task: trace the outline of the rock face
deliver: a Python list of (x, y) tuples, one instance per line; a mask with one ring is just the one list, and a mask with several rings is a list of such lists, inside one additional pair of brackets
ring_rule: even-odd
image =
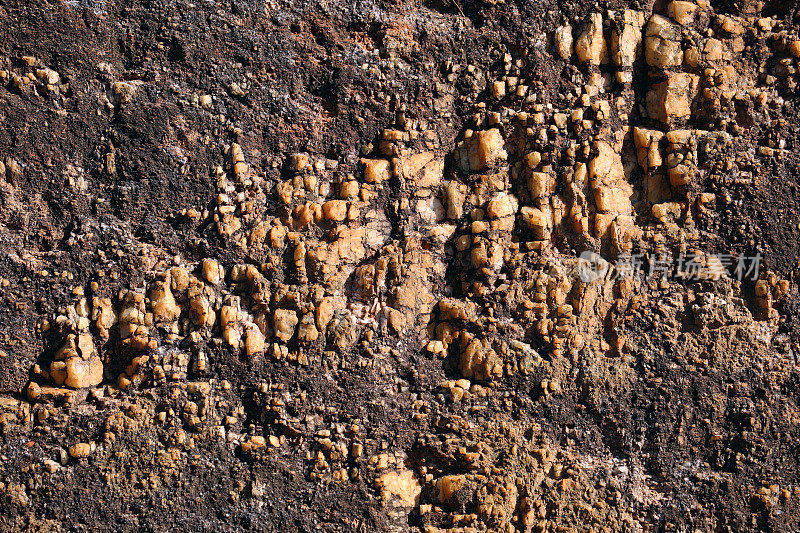
[(170, 0), (33, 2), (5, 0), (0, 12), (0, 531), (138, 530), (483, 532), (644, 531), (800, 531), (799, 387), (800, 138), (798, 105), (800, 13), (791, 2), (685, 1), (595, 3), (567, 0), (314, 2), (221, 0), (186, 3)]
[(674, 119), (685, 119), (691, 115), (691, 106), (697, 94), (699, 79), (696, 75), (685, 73), (670, 73), (664, 81), (656, 84), (651, 88), (646, 97), (647, 111), (651, 117), (667, 124)]
[(504, 140), (498, 128), (492, 128), (490, 129), (476, 132), (463, 141), (463, 148), (459, 153), (461, 166), (464, 170), (473, 171), (482, 171), (499, 161), (503, 161), (507, 158), (507, 154), (504, 148)]
[(681, 28), (665, 17), (658, 15), (653, 15), (646, 26), (645, 37), (645, 57), (648, 65), (663, 69), (667, 68), (680, 67), (683, 61), (683, 51), (681, 43)]
[(575, 41), (574, 47), (576, 55), (579, 61), (594, 65), (598, 65), (606, 59), (607, 48), (603, 32), (603, 19), (601, 14), (597, 13), (592, 13), (583, 30)]
[(85, 333), (79, 335), (71, 334), (67, 337), (66, 341), (56, 354), (55, 359), (50, 366), (50, 374), (57, 385), (65, 385), (72, 388), (83, 388), (95, 386), (101, 383), (103, 379), (103, 363), (96, 353), (94, 342), (91, 335)]

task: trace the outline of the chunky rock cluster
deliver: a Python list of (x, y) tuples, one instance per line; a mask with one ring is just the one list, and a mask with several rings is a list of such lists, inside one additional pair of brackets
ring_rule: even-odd
[[(722, 185), (758, 181), (762, 158), (787, 155), (781, 139), (767, 138), (758, 149), (737, 143), (743, 109), (764, 108), (796, 90), (800, 39), (776, 19), (717, 13), (707, 1), (672, 1), (659, 12), (595, 9), (584, 20), (556, 27), (546, 36), (548, 59), (578, 79), (570, 92), (555, 98), (520, 59), (505, 52), (474, 95), (460, 102), (465, 126), (445, 144), (435, 127), (398, 103), (394, 118), (346, 169), (333, 154), (291, 153), (267, 166), (245, 141), (224, 143), (223, 162), (210, 172), (215, 194), (209, 205), (183, 210), (176, 217), (201, 222), (242, 261), (221, 256), (190, 262), (153, 250), (142, 252), (151, 267), (146, 281), (111, 294), (96, 282), (73, 288), (72, 301), (42, 322), (41, 332), (50, 344), (32, 371), (22, 399), (0, 398), (0, 419), (6, 425), (44, 425), (60, 417), (58, 405), (115, 405), (94, 440), (64, 443), (64, 456), (41, 464), (48, 473), (115, 451), (117, 460), (100, 469), (108, 484), (136, 466), (136, 458), (119, 445), (152, 425), (163, 429), (157, 459), (139, 485), (172, 483), (205, 446), (222, 446), (242, 465), (290, 457), (302, 466), (303, 479), (319, 484), (365, 483), (392, 526), (430, 531), (558, 531), (601, 528), (650, 529), (653, 510), (665, 496), (642, 467), (580, 449), (581, 430), (572, 423), (555, 435), (523, 414), (570, 391), (591, 416), (604, 419), (600, 388), (634, 382), (634, 371), (652, 375), (654, 351), (675, 350), (674, 366), (705, 373), (728, 348), (720, 330), (731, 331), (768, 367), (764, 343), (781, 342), (779, 305), (794, 289), (790, 281), (766, 270), (749, 286), (703, 249), (718, 228), (711, 222), (728, 203)], [(365, 416), (333, 414), (289, 381), (273, 380), (269, 368), (288, 368), (333, 381), (332, 373), (370, 368), (386, 402), (404, 402), (413, 431), (402, 448), (374, 435)], [(595, 280), (580, 277), (584, 250), (606, 266), (624, 257), (688, 254), (701, 258), (695, 286), (676, 277), (604, 270)], [(55, 99), (70, 93), (58, 74), (29, 57), (18, 68), (0, 71), (0, 79), (22, 92), (30, 87)], [(220, 352), (264, 373), (257, 385), (232, 390)], [(137, 99), (138, 81), (113, 82), (105, 100), (111, 111)], [(777, 484), (751, 496), (766, 508), (797, 495)], [(241, 484), (230, 490), (230, 500), (265, 497), (263, 486)], [(390, 361), (412, 356), (416, 366), (400, 379)], [(736, 435), (712, 434), (711, 443), (723, 443), (735, 462)], [(451, 63), (442, 67), (449, 77), (478, 75)], [(11, 483), (2, 488), (25, 505), (25, 488)], [(759, 46), (765, 58), (759, 65), (742, 54)], [(113, 151), (105, 156), (103, 172), (116, 173)], [(234, 98), (246, 97), (246, 84), (227, 87)], [(207, 110), (213, 102), (204, 94), (193, 105)], [(8, 161), (0, 171), (14, 173), (16, 162)], [(662, 378), (647, 378), (656, 391)]]

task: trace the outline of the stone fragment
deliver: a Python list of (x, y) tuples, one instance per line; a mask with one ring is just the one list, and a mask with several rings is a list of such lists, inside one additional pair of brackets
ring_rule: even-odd
[(257, 354), (265, 352), (265, 337), (257, 326), (251, 325), (246, 329), (245, 344), (245, 350), (248, 356), (251, 357)]
[(644, 15), (642, 12), (626, 9), (615, 16), (610, 41), (610, 54), (612, 62), (616, 65), (622, 67), (632, 67), (640, 51), (642, 36), (642, 28), (644, 24)]
[(607, 141), (596, 141), (594, 146), (595, 156), (590, 159), (587, 168), (590, 179), (595, 179), (598, 184), (613, 185), (619, 181), (624, 180), (625, 176), (621, 156)]
[(444, 298), (438, 304), (441, 320), (460, 320), (469, 321), (475, 318), (477, 311), (477, 306), (474, 302), (466, 301), (454, 298)]
[(460, 358), (460, 369), (464, 378), (473, 378), (480, 381), (487, 380), (502, 375), (502, 369), (501, 360), (497, 354), (491, 347), (487, 346), (480, 339), (473, 339), (467, 343), (465, 339), (462, 343), (462, 347)]
[(137, 89), (136, 83), (124, 81), (126, 82), (116, 82), (112, 83), (112, 91), (118, 102), (124, 104), (131, 101), (136, 93)]
[(555, 178), (550, 173), (542, 172), (531, 172), (530, 176), (528, 179), (528, 190), (532, 198), (537, 198), (551, 195), (555, 191), (556, 182)]
[(97, 356), (92, 356), (87, 360), (75, 357), (65, 360), (65, 368), (66, 376), (64, 381), (64, 385), (77, 389), (95, 386), (101, 383), (103, 378), (103, 365), (101, 359)]
[(698, 8), (698, 7), (695, 3), (681, 0), (673, 0), (667, 6), (667, 15), (678, 23), (684, 26), (690, 25)]
[(429, 224), (435, 224), (446, 218), (446, 211), (440, 200), (436, 197), (431, 197), (418, 200), (415, 207), (416, 212), (418, 213), (423, 221)]
[(490, 218), (501, 218), (510, 216), (516, 213), (518, 207), (518, 203), (517, 199), (514, 195), (510, 195), (506, 193), (500, 193), (490, 200), (487, 206), (487, 213)]
[(448, 182), (444, 188), (444, 195), (445, 205), (447, 213), (447, 217), (454, 220), (460, 219), (463, 215), (463, 206), (465, 199), (465, 195), (461, 190), (459, 182)]
[(464, 475), (446, 475), (436, 480), (435, 487), (437, 500), (442, 503), (448, 502), (461, 488), (465, 486), (467, 482)]
[(343, 200), (332, 200), (324, 203), (322, 207), (324, 219), (340, 222), (344, 221), (347, 216), (347, 202)]
[(326, 297), (316, 306), (316, 320), (317, 328), (324, 331), (331, 320), (333, 316), (333, 305), (330, 297)]
[(555, 31), (554, 39), (556, 51), (561, 58), (566, 59), (571, 57), (573, 50), (573, 44), (572, 25), (565, 25), (557, 28)]
[(461, 168), (465, 171), (482, 171), (493, 165), (499, 161), (505, 161), (507, 157), (507, 153), (503, 146), (505, 142), (499, 129), (495, 128), (474, 132), (463, 143), (462, 149), (459, 152)]
[(92, 319), (98, 329), (104, 337), (108, 335), (108, 331), (117, 321), (117, 316), (115, 312), (110, 298), (100, 297), (93, 297), (92, 302)]
[(344, 181), (339, 185), (339, 197), (343, 199), (352, 199), (357, 197), (359, 193), (360, 187), (359, 182), (352, 180)]
[(680, 216), (682, 209), (681, 204), (677, 202), (664, 202), (666, 203), (655, 204), (652, 206), (651, 211), (653, 216), (661, 221), (664, 221), (669, 215), (676, 218)]
[(206, 280), (213, 285), (218, 284), (221, 279), (222, 275), (222, 268), (216, 260), (210, 259), (204, 259), (202, 262), (202, 267), (203, 275)]
[(630, 192), (621, 188), (600, 186), (596, 188), (594, 192), (595, 198), (595, 203), (598, 211), (605, 212), (609, 212), (619, 214), (630, 214), (632, 208), (630, 200)]
[(666, 124), (675, 119), (687, 118), (691, 116), (691, 105), (697, 93), (697, 88), (699, 80), (698, 76), (687, 73), (668, 73), (666, 80), (652, 86), (646, 96), (646, 105), (649, 116)]
[(299, 320), (295, 311), (283, 309), (277, 309), (274, 313), (274, 327), (277, 337), (284, 342), (288, 342), (293, 336)]
[(238, 327), (240, 316), (236, 305), (225, 305), (220, 310), (220, 325), (222, 329), (222, 335), (224, 340), (231, 346), (238, 349), (240, 347), (241, 333)]
[(603, 34), (603, 20), (601, 14), (597, 13), (591, 13), (585, 27), (576, 40), (574, 44), (575, 52), (577, 57), (580, 62), (595, 65), (600, 65), (606, 57), (606, 43)]
[(70, 447), (68, 451), (70, 457), (78, 459), (88, 457), (91, 453), (91, 444), (83, 442), (79, 442)]
[(362, 159), (361, 162), (365, 165), (364, 176), (365, 181), (369, 183), (379, 183), (389, 178), (390, 176), (390, 161), (383, 159)]
[(634, 144), (637, 150), (637, 157), (640, 164), (646, 172), (659, 167), (663, 164), (659, 144), (664, 135), (661, 131), (635, 127), (633, 131)]
[(504, 97), (506, 93), (506, 83), (502, 81), (496, 81), (492, 83), (492, 96), (497, 99), (500, 99)]
[(392, 471), (385, 473), (376, 479), (376, 487), (380, 492), (382, 500), (387, 504), (393, 507), (399, 507), (410, 508), (416, 506), (419, 501), (419, 497), (422, 489), (413, 472), (409, 470), (403, 470), (401, 471)]
[(681, 45), (681, 28), (665, 17), (653, 14), (646, 28), (645, 37), (645, 57), (648, 65), (663, 69), (681, 66), (683, 59), (683, 51)]
[(181, 309), (177, 304), (170, 288), (170, 284), (166, 281), (155, 281), (151, 287), (149, 296), (155, 322), (174, 322), (180, 315)]
[(83, 333), (77, 336), (77, 343), (78, 352), (83, 359), (89, 359), (96, 351), (93, 339), (92, 339), (91, 335)]
[(520, 211), (523, 221), (537, 240), (544, 240), (548, 238), (550, 233), (549, 231), (552, 226), (551, 222), (552, 220), (548, 213), (546, 213), (540, 209), (528, 206), (524, 206)]
[(316, 341), (319, 335), (319, 332), (315, 324), (315, 319), (313, 313), (307, 313), (302, 319), (298, 328), (298, 339), (299, 341), (308, 343)]

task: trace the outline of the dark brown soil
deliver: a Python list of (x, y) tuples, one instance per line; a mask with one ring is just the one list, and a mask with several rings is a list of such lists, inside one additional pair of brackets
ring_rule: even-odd
[[(338, 162), (337, 175), (362, 175), (361, 157), (377, 155), (382, 131), (398, 123), (398, 114), (430, 124), (447, 173), (457, 172), (453, 154), (480, 101), (497, 111), (506, 105), (490, 99), (487, 80), (506, 75), (504, 53), (523, 61), (515, 70), (554, 110), (571, 108), (588, 67), (554, 57), (551, 34), (556, 27), (608, 9), (665, 13), (662, 2), (545, 0), (332, 0), (328, 2), (224, 0), (53, 0), (33, 2), (0, 0), (0, 70), (21, 75), (46, 66), (60, 75), (60, 89), (50, 92), (38, 79), (17, 87), (9, 77), (0, 82), (0, 242), (0, 356), (0, 394), (8, 403), (20, 401), (19, 415), (0, 419), (0, 531), (403, 531), (455, 527), (500, 530), (502, 519), (484, 517), (480, 490), (463, 490), (444, 502), (437, 499), (436, 478), (477, 473), (519, 487), (519, 499), (541, 502), (544, 515), (525, 525), (523, 503), (514, 503), (512, 526), (522, 531), (787, 531), (800, 530), (800, 411), (798, 257), (800, 253), (800, 106), (796, 88), (775, 85), (783, 103), (728, 111), (686, 127), (718, 132), (723, 118), (741, 127), (730, 150), (740, 153), (781, 140), (784, 157), (761, 156), (752, 181), (736, 182), (739, 170), (725, 169), (726, 153), (708, 157), (702, 190), (716, 193), (714, 213), (695, 220), (701, 236), (694, 244), (709, 252), (763, 255), (762, 269), (790, 282), (789, 294), (776, 298), (774, 330), (764, 334), (754, 282), (674, 282), (667, 287), (641, 284), (642, 309), (609, 309), (597, 338), (612, 341), (611, 329), (627, 339), (624, 351), (596, 360), (582, 356), (552, 358), (531, 324), (522, 323), (523, 338), (546, 359), (542, 367), (489, 381), (487, 397), (454, 403), (441, 382), (462, 379), (458, 354), (435, 358), (425, 349), (430, 336), (426, 329), (335, 350), (330, 339), (307, 349), (308, 366), (262, 356), (255, 358), (209, 341), (209, 369), (178, 383), (147, 378), (106, 396), (80, 390), (73, 401), (29, 399), (29, 382), (45, 385), (33, 365), (49, 366), (65, 332), (41, 327), (75, 302), (74, 286), (118, 303), (119, 291), (143, 287), (155, 278), (156, 263), (189, 265), (213, 257), (229, 271), (235, 264), (267, 264), (268, 253), (233, 245), (210, 217), (185, 215), (217, 208), (217, 166), (232, 172), (228, 146), (237, 142), (265, 184), (257, 213), (284, 214), (276, 186), (291, 177), (286, 158), (298, 152)], [(281, 446), (250, 452), (178, 418), (158, 421), (159, 412), (183, 413), (188, 400), (227, 415), (220, 402), (243, 408), (229, 434), (284, 437)], [(396, 469), (412, 469), (422, 491), (415, 505), (401, 513), (385, 500), (372, 458), (384, 453), (404, 457)], [(465, 255), (450, 255), (426, 242), (447, 263), (444, 275), (430, 284), (434, 297), (478, 298), (466, 286), (482, 276)], [(795, 39), (800, 20), (796, 3), (759, 8), (712, 0), (712, 10), (737, 16), (774, 16)], [(343, 443), (364, 442), (364, 455), (333, 460), (318, 477), (314, 466), (323, 432), (339, 426)], [(102, 387), (113, 387), (130, 359), (113, 336), (98, 346), (107, 368)], [(388, 212), (393, 242), (403, 242), (413, 222), (394, 203), (404, 196), (397, 188), (375, 201)], [(499, 319), (515, 323), (522, 314), (498, 277), (487, 297)], [(617, 95), (641, 103), (653, 81), (646, 65), (636, 62), (634, 84)], [(548, 471), (554, 460), (577, 470), (573, 492), (563, 496)], [(741, 61), (770, 70), (778, 59), (756, 52), (758, 39), (749, 33)], [(626, 125), (653, 127), (654, 122), (634, 109), (629, 118), (611, 117), (612, 132)], [(548, 142), (556, 149), (595, 138), (587, 130), (579, 136), (554, 132)], [(282, 267), (272, 271), (270, 282), (303, 285), (302, 279)], [(215, 383), (211, 398), (187, 392), (185, 380)], [(567, 234), (557, 251), (575, 256), (585, 241)], [(80, 441), (99, 445), (87, 458), (70, 457), (69, 448)], [(459, 447), (472, 451), (489, 446), (479, 465), (466, 463)], [(114, 94), (119, 81), (137, 88), (129, 102)], [(527, 447), (552, 449), (555, 459), (535, 461)], [(519, 262), (524, 281), (536, 267), (530, 257)], [(427, 417), (415, 418), (416, 401), (425, 401)], [(558, 380), (557, 393), (542, 392), (546, 380)], [(644, 174), (638, 168), (631, 182), (640, 189)], [(515, 335), (510, 326), (496, 335), (509, 341)], [(553, 166), (558, 172), (575, 162), (560, 159)], [(117, 414), (125, 430), (109, 430)], [(478, 334), (485, 325), (466, 325)]]

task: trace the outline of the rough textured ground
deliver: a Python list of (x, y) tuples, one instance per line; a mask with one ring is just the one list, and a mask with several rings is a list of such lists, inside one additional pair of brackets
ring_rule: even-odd
[[(800, 6), (795, 2), (701, 1), (332, 0), (328, 2), (236, 0), (0, 1), (0, 531), (792, 531), (800, 529), (800, 295), (797, 288), (800, 240)], [(761, 255), (760, 269), (743, 277), (724, 257)], [(624, 272), (624, 257), (644, 258), (641, 271)], [(589, 251), (598, 276), (585, 277)]]

